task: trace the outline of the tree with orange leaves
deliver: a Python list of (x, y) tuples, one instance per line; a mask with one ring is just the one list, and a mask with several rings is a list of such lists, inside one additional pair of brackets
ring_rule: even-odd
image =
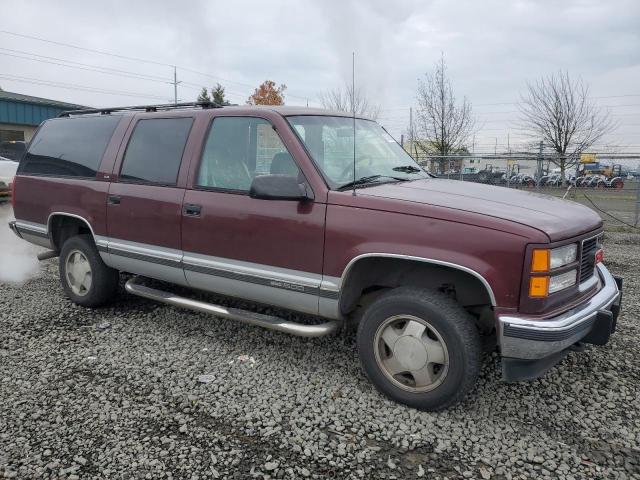
[(287, 88), (285, 84), (282, 84), (277, 88), (275, 82), (267, 80), (261, 84), (248, 99), (247, 103), (251, 105), (284, 105), (284, 90)]

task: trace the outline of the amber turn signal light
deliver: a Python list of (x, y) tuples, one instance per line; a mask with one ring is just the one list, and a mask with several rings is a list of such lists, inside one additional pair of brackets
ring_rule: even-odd
[(548, 272), (550, 268), (550, 250), (546, 249), (533, 249), (531, 272)]
[(530, 280), (529, 292), (529, 296), (539, 298), (548, 296), (549, 278), (548, 276), (540, 276), (538, 277), (531, 277)]

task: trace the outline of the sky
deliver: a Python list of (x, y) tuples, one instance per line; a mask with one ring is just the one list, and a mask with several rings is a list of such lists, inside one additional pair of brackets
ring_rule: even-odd
[[(640, 152), (640, 4), (639, 0), (487, 1), (352, 0), (244, 1), (187, 0), (183, 1), (52, 1), (4, 0), (0, 31), (0, 87), (5, 90), (97, 107), (170, 102), (174, 96), (172, 65), (176, 65), (180, 101), (195, 101), (201, 87), (222, 83), (232, 103), (245, 103), (254, 88), (267, 79), (286, 84), (286, 104), (318, 106), (320, 93), (351, 81), (351, 58), (354, 51), (356, 83), (381, 110), (379, 121), (397, 138), (409, 128), (409, 108), (415, 108), (418, 82), (444, 54), (455, 95), (470, 100), (479, 128), (470, 148), (480, 153), (522, 148), (525, 140), (519, 126), (518, 102), (530, 81), (563, 70), (589, 84), (592, 100), (613, 116), (618, 128), (596, 145), (603, 151)], [(66, 45), (115, 54), (106, 55)]]

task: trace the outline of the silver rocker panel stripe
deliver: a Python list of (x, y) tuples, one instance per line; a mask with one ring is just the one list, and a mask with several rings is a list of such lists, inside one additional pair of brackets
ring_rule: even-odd
[(24, 232), (31, 235), (46, 238), (48, 238), (47, 226), (42, 224), (20, 220), (16, 220), (15, 226), (21, 233)]
[(178, 250), (119, 240), (108, 240), (104, 243), (104, 236), (98, 246), (98, 250), (109, 254), (110, 256), (123, 257), (175, 268), (183, 269), (187, 272), (191, 272), (214, 276), (242, 282), (280, 289), (337, 300), (339, 292), (320, 289), (321, 275), (240, 261), (191, 253), (183, 253)]

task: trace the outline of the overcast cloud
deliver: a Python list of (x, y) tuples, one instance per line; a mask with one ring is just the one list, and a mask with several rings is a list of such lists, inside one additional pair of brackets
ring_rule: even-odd
[[(457, 95), (469, 97), (483, 127), (476, 140), (476, 149), (492, 150), (497, 138), (500, 149), (507, 141), (508, 132), (513, 146), (521, 140), (515, 127), (517, 104), (487, 105), (517, 101), (528, 80), (562, 69), (589, 82), (593, 97), (631, 96), (595, 99), (608, 107), (621, 126), (601, 143), (628, 146), (627, 150), (640, 151), (640, 2), (636, 0), (602, 1), (381, 1), (187, 1), (183, 2), (147, 1), (59, 2), (5, 1), (0, 30), (18, 33), (178, 66), (179, 98), (185, 101), (194, 100), (200, 87), (222, 82), (233, 102), (244, 103), (254, 87), (267, 78), (288, 85), (286, 103), (318, 105), (318, 93), (351, 80), (351, 52), (356, 51), (356, 81), (382, 107), (381, 122), (398, 137), (408, 126), (409, 107), (415, 104), (416, 81), (444, 53)], [(25, 55), (16, 50), (83, 63), (141, 73), (170, 80), (173, 74), (171, 67), (126, 60), (0, 33), (0, 86), (6, 90), (94, 106), (154, 103), (173, 100), (172, 84), (90, 72), (6, 55)], [(35, 79), (140, 95), (117, 95), (26, 83)], [(211, 74), (208, 78), (185, 69)]]

